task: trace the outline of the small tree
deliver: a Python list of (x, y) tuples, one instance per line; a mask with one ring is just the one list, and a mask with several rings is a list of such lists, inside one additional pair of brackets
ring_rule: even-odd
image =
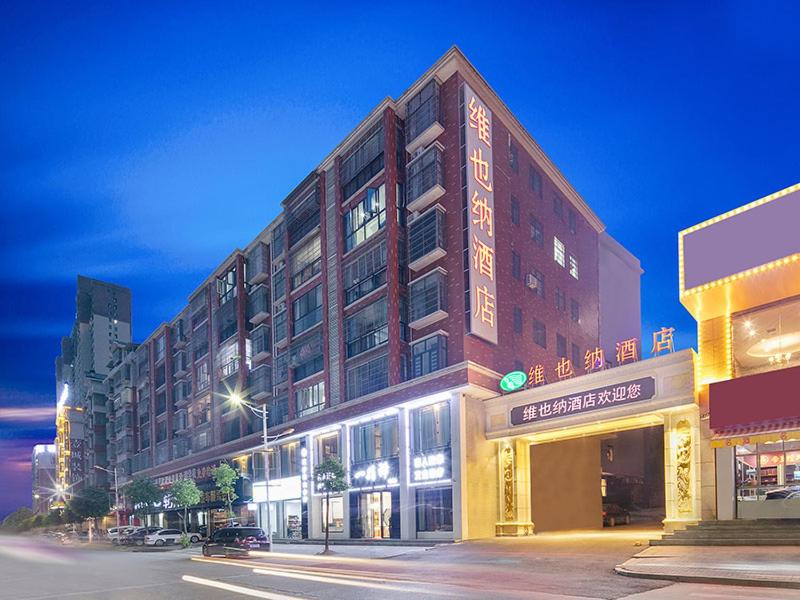
[(239, 477), (239, 475), (236, 470), (226, 463), (221, 463), (218, 467), (213, 470), (213, 477), (216, 486), (225, 500), (228, 507), (228, 515), (229, 519), (233, 518), (232, 502), (239, 497), (235, 492), (235, 484)]
[(323, 493), (325, 497), (326, 516), (324, 520), (325, 538), (323, 554), (329, 554), (330, 500), (331, 493), (340, 493), (348, 490), (348, 484), (344, 467), (341, 462), (337, 457), (330, 457), (326, 459), (315, 468), (314, 477), (317, 491)]
[(72, 496), (68, 502), (68, 508), (75, 514), (82, 519), (91, 519), (96, 530), (96, 518), (105, 516), (109, 511), (111, 507), (108, 492), (102, 489), (94, 487), (90, 487), (84, 489)]
[(202, 496), (201, 492), (194, 481), (190, 479), (183, 479), (177, 481), (173, 484), (169, 494), (175, 506), (183, 509), (183, 532), (187, 535), (188, 512), (188, 508), (200, 503)]
[(133, 507), (135, 513), (139, 518), (143, 518), (147, 514), (157, 505), (163, 502), (164, 492), (158, 485), (149, 478), (140, 476), (134, 478), (132, 482), (126, 487), (126, 495)]

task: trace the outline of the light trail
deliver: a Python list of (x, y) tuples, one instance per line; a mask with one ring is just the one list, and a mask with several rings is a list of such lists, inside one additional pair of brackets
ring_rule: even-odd
[(268, 600), (305, 600), (299, 597), (276, 593), (230, 584), (215, 580), (201, 578), (189, 575), (183, 575), (182, 580), (189, 583), (192, 583), (243, 595)]
[[(399, 586), (368, 581), (358, 581), (358, 576), (350, 576), (346, 577), (316, 575), (301, 573), (294, 571), (274, 569), (255, 568), (252, 573), (263, 575), (274, 576), (307, 581), (355, 587), (378, 589), (388, 591), (395, 591), (407, 593), (410, 591), (407, 586)], [(427, 588), (424, 592), (428, 595), (436, 595), (451, 596), (456, 594), (440, 591), (433, 591)], [(425, 582), (408, 581), (404, 583), (414, 583), (418, 585), (425, 585)], [(363, 579), (370, 579), (368, 576)]]

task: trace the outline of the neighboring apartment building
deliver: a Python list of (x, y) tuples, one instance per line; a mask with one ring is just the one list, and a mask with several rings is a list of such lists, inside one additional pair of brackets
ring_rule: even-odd
[(38, 514), (47, 514), (50, 508), (50, 504), (56, 489), (56, 454), (55, 445), (38, 444), (33, 447), (31, 460), (32, 472), (32, 510)]
[[(276, 537), (319, 537), (326, 517), (336, 538), (463, 538), (494, 534), (499, 503), (495, 453), (478, 457), (470, 440), (483, 432), (481, 399), (496, 395), (500, 374), (536, 363), (546, 366), (545, 373), (531, 373), (531, 385), (557, 380), (557, 364), (582, 373), (586, 351), (600, 345), (601, 329), (611, 338), (614, 322), (625, 325), (615, 338), (638, 337), (639, 262), (606, 235), (603, 224), (462, 54), (453, 47), (397, 100), (385, 99), (282, 202), (283, 212), (243, 249), (232, 252), (191, 295), (184, 311), (157, 329), (120, 363), (128, 366), (122, 386), (128, 400), (115, 401), (115, 431), (122, 418), (131, 446), (118, 444), (116, 465), (125, 475), (149, 475), (165, 486), (185, 476), (197, 480), (206, 497), (192, 512), (194, 525), (224, 519), (209, 471), (222, 460), (233, 460), (245, 475), (236, 509), (239, 521), (266, 524), (267, 511), (260, 423), (248, 410), (236, 409), (228, 399), (234, 392), (269, 409), (270, 434), (285, 435), (273, 444), (270, 463), (270, 521)], [(313, 467), (330, 454), (341, 457), (350, 475), (352, 490), (335, 498), (327, 516), (311, 481)], [(623, 282), (626, 294), (601, 293), (603, 276)], [(485, 494), (469, 493), (467, 484), (488, 477)], [(176, 513), (163, 506), (159, 521), (176, 519)]]
[(77, 279), (76, 314), (71, 335), (62, 339), (62, 353), (56, 360), (56, 392), (58, 400), (56, 422), (57, 477), (67, 494), (86, 485), (108, 486), (107, 473), (93, 467), (108, 468), (107, 441), (107, 423), (108, 415), (104, 382), (116, 344), (129, 344), (131, 340), (131, 294), (128, 288), (78, 275)]

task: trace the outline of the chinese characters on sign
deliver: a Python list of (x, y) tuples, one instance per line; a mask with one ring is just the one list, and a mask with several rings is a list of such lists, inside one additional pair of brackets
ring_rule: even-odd
[(494, 205), (493, 186), (493, 159), (491, 141), (491, 112), (475, 93), (464, 84), (464, 118), (466, 137), (466, 168), (469, 235), (470, 333), (497, 344), (497, 303)]
[(429, 454), (418, 454), (413, 457), (411, 474), (413, 483), (422, 482), (440, 481), (450, 477), (450, 455), (449, 451), (445, 451)]
[(653, 333), (653, 344), (651, 352), (654, 356), (661, 354), (663, 352), (667, 352), (669, 353), (674, 352), (673, 338), (674, 328), (669, 328), (663, 327), (658, 331)]
[(651, 399), (655, 394), (655, 379), (650, 377), (627, 381), (566, 396), (558, 397), (512, 408), (510, 417), (512, 425), (524, 425), (558, 417), (563, 417), (626, 404), (637, 401)]
[(399, 467), (397, 458), (387, 458), (389, 459), (354, 465), (352, 466), (350, 479), (354, 489), (363, 489), (393, 486), (398, 484), (398, 477)]

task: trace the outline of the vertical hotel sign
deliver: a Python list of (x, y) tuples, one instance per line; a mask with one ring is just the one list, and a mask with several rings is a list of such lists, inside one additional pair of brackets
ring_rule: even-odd
[(492, 115), (484, 103), (471, 89), (468, 85), (464, 84), (464, 109), (467, 192), (470, 300), (470, 333), (492, 343), (497, 344), (497, 312), (495, 242), (496, 237), (494, 214), (493, 163), (491, 140)]

